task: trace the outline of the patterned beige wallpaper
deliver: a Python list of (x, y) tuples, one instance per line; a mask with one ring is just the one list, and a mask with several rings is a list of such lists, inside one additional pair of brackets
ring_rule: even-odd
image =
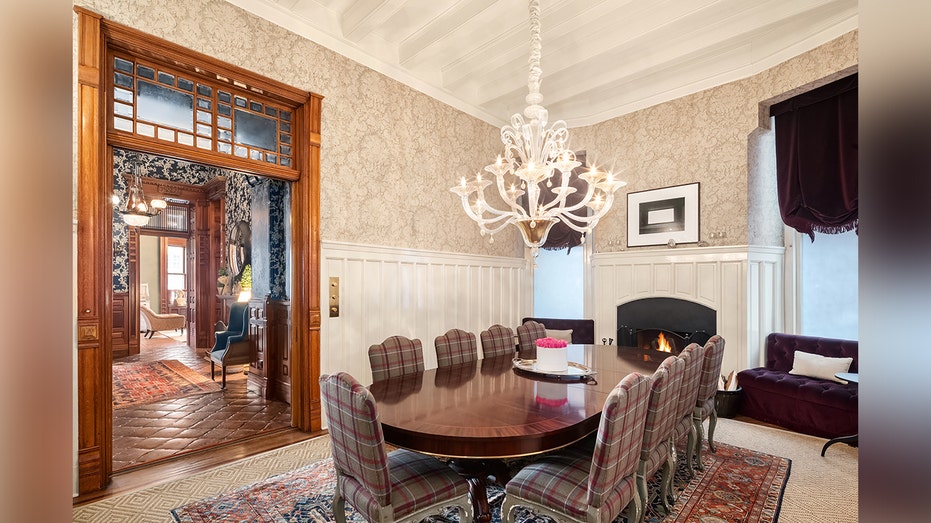
[[(587, 150), (588, 157), (624, 170), (620, 177), (629, 183), (618, 192), (616, 205), (599, 224), (595, 241), (597, 251), (611, 251), (626, 247), (626, 193), (700, 181), (700, 238), (712, 245), (782, 245), (782, 228), (775, 202), (775, 179), (749, 180), (748, 165), (775, 161), (771, 154), (747, 148), (750, 136), (759, 126), (759, 103), (858, 64), (858, 32), (854, 31), (754, 76), (651, 107), (595, 125), (573, 130), (573, 147)], [(725, 238), (710, 238), (711, 233), (725, 233)], [(749, 201), (759, 202), (759, 208), (749, 209)], [(767, 140), (764, 135), (753, 140)]]
[(509, 228), (497, 234), (493, 245), (480, 236), (477, 227), (463, 212), (457, 196), (447, 190), (463, 176), (471, 175), (493, 160), (501, 149), (499, 130), (355, 62), (220, 0), (77, 0), (77, 4), (97, 12), (107, 18), (299, 88), (323, 95), (321, 167), (321, 236), (323, 240), (486, 255), (523, 257), (516, 229)]
[[(479, 170), (501, 151), (499, 130), (325, 48), (219, 0), (79, 0), (75, 2), (113, 20), (325, 97), (322, 120), (322, 154), (321, 237), (325, 240), (487, 255), (523, 256), (521, 244), (513, 227), (501, 231), (492, 245), (479, 236), (477, 226), (466, 217), (449, 187), (459, 179)], [(626, 244), (626, 193), (701, 181), (701, 237), (711, 245), (781, 245), (781, 225), (768, 198), (773, 188), (771, 179), (753, 179), (748, 166), (769, 162), (771, 157), (747, 146), (758, 127), (759, 103), (858, 63), (858, 35), (856, 31), (754, 76), (664, 103), (592, 126), (571, 130), (573, 148), (587, 151), (589, 160), (615, 165), (629, 185), (618, 191), (616, 205), (595, 230), (596, 251), (616, 250)], [(710, 233), (724, 233), (724, 239), (710, 239)]]

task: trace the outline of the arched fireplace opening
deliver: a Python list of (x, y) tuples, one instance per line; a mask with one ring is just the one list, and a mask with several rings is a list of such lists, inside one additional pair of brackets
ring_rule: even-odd
[[(638, 299), (617, 306), (617, 345), (621, 347), (636, 347), (649, 350), (659, 350), (676, 355), (690, 343), (704, 344), (717, 330), (717, 315), (715, 310), (696, 302), (675, 298), (658, 297)], [(664, 342), (668, 345), (668, 349), (663, 348)]]

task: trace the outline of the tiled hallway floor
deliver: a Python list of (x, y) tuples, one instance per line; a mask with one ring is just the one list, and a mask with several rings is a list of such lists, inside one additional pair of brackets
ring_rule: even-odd
[[(240, 365), (228, 368), (226, 391), (196, 395), (153, 403), (113, 409), (113, 472), (182, 453), (253, 436), (262, 432), (290, 427), (290, 407), (286, 403), (263, 399), (255, 392), (247, 390), (247, 380)], [(140, 354), (115, 360), (121, 363), (175, 359), (205, 376), (210, 377), (210, 362), (185, 345), (185, 337), (172, 331), (172, 339), (159, 332), (150, 340), (142, 339)], [(220, 381), (219, 368), (215, 380)]]

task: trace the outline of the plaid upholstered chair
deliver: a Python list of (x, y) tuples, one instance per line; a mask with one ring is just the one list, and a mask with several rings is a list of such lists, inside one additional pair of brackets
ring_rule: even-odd
[(711, 451), (716, 452), (713, 440), (717, 417), (715, 402), (715, 398), (721, 373), (725, 344), (724, 339), (718, 335), (713, 335), (705, 345), (700, 383), (696, 403), (693, 414), (693, 421), (696, 431), (696, 440), (694, 448), (697, 462), (696, 467), (700, 470), (704, 470), (701, 461), (701, 452), (703, 436), (702, 422), (710, 417), (708, 432), (708, 443)]
[(522, 358), (534, 358), (536, 354), (536, 340), (542, 338), (546, 337), (545, 328), (543, 324), (528, 319), (528, 321), (517, 327), (517, 331), (519, 348), (519, 356)]
[(668, 502), (670, 486), (674, 472), (670, 444), (670, 440), (676, 423), (675, 414), (684, 371), (685, 363), (681, 358), (670, 356), (664, 360), (652, 376), (651, 390), (637, 474), (637, 485), (642, 505), (646, 507), (649, 500), (647, 483), (662, 467), (662, 478), (660, 484), (660, 499), (668, 514), (671, 507)]
[(476, 338), (474, 334), (460, 329), (451, 329), (444, 334), (435, 338), (435, 348), (437, 357), (438, 367), (444, 367), (477, 360), (478, 356)]
[(454, 505), (460, 507), (461, 521), (473, 521), (468, 482), (445, 464), (433, 457), (402, 449), (387, 452), (373, 394), (348, 374), (342, 373), (320, 376), (321, 398), (327, 417), (333, 459), (337, 480), (332, 505), (335, 521), (345, 523), (345, 504), (346, 500), (367, 520), (374, 523), (419, 521), (432, 514), (439, 514), (444, 507)]
[(543, 457), (525, 467), (506, 484), (506, 495), (502, 505), (502, 520), (509, 523), (514, 521), (515, 506), (525, 506), (538, 514), (545, 514), (558, 521), (610, 523), (626, 508), (628, 512), (628, 521), (638, 521), (643, 515), (643, 506), (636, 489), (635, 478), (644, 431), (648, 400), (650, 396), (650, 379), (637, 373), (632, 373), (624, 378), (610, 393), (604, 405), (600, 424), (594, 440), (594, 449), (576, 446)]
[[(686, 438), (686, 451), (689, 474), (693, 473), (692, 469), (694, 450), (694, 444), (696, 440), (695, 429), (693, 421), (693, 414), (700, 382), (705, 347), (696, 343), (691, 343), (677, 355), (685, 364), (679, 396), (677, 401), (675, 418), (676, 422), (673, 430), (671, 452), (673, 452), (673, 463), (676, 463), (676, 445)], [(674, 484), (670, 484), (670, 501), (674, 502), (676, 498)]]
[(419, 339), (411, 339), (401, 336), (391, 336), (381, 343), (370, 346), (368, 353), (374, 382), (392, 377), (424, 371), (422, 343)]
[(511, 328), (496, 324), (480, 333), (480, 337), (484, 359), (500, 355), (509, 355), (513, 356), (515, 353), (514, 334)]

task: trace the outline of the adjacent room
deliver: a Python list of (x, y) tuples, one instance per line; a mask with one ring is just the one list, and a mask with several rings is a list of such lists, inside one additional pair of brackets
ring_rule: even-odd
[(509, 0), (497, 1), (162, 0), (142, 4), (105, 0), (74, 0), (77, 292), (74, 521), (423, 521), (747, 521), (858, 521), (858, 267), (857, 106), (859, 26), (857, 1), (786, 2)]

